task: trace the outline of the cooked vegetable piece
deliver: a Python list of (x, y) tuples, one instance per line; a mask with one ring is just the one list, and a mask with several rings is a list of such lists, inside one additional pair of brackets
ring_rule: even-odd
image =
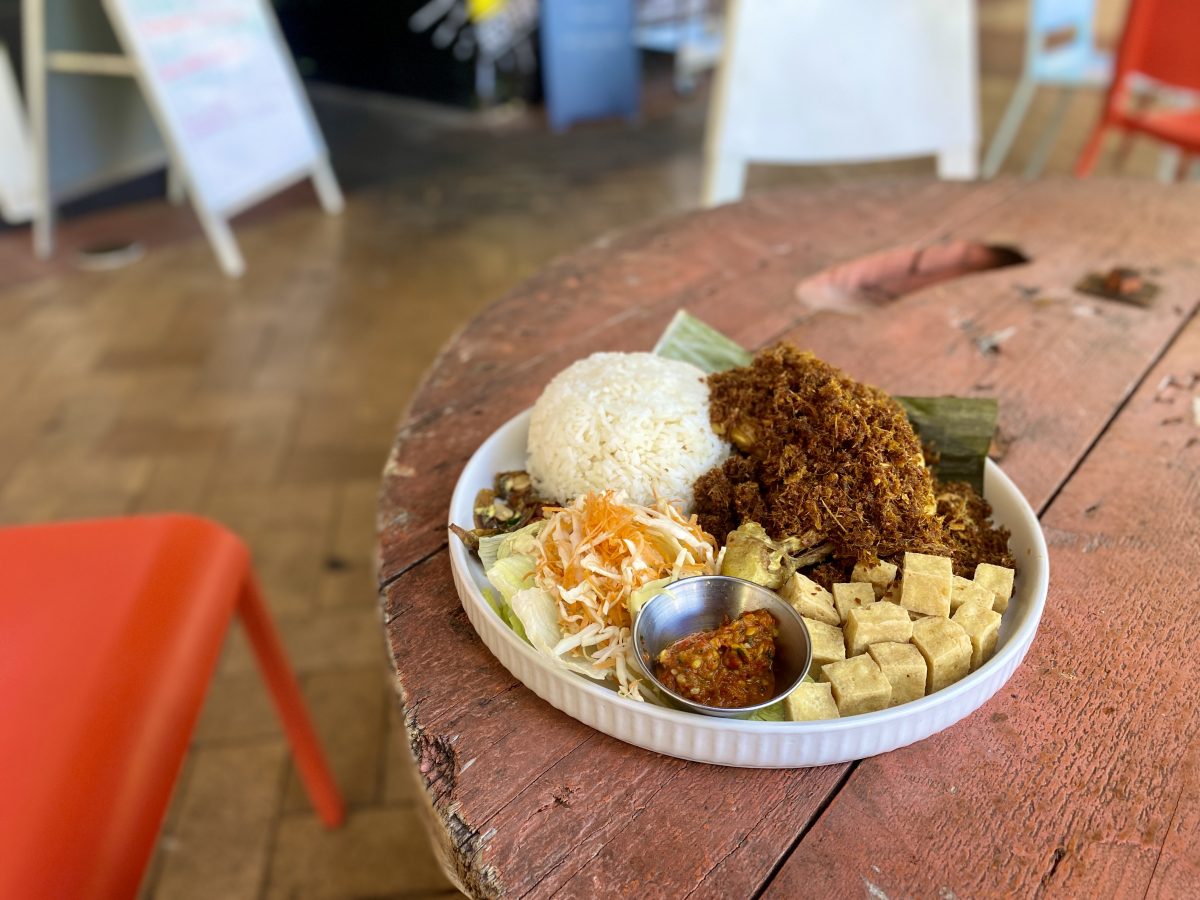
[(722, 708), (739, 708), (763, 702), (773, 696), (775, 683), (773, 665), (778, 626), (772, 614), (765, 610), (752, 610), (713, 631), (700, 632), (681, 639), (659, 653), (655, 668), (656, 674), (663, 684), (680, 696), (704, 705)]
[(840, 624), (845, 625), (850, 611), (854, 609), (874, 604), (876, 600), (874, 590), (870, 584), (860, 583), (838, 583), (833, 585), (832, 590), (833, 601), (840, 620)]
[(832, 594), (802, 574), (796, 573), (787, 582), (780, 591), (780, 596), (796, 609), (802, 616), (838, 627), (842, 621), (833, 604)]
[(819, 680), (830, 683), (833, 696), (842, 717), (880, 710), (888, 707), (891, 697), (891, 685), (874, 660), (869, 655), (864, 654), (838, 662), (834, 662), (823, 667)]
[(540, 517), (542, 506), (546, 502), (535, 494), (530, 476), (524, 471), (499, 472), (494, 479), (494, 488), (482, 490), (477, 495), (474, 508), (476, 530), (492, 533), (515, 530)]
[(774, 590), (781, 588), (796, 568), (781, 543), (772, 540), (761, 526), (754, 522), (745, 522), (728, 535), (720, 573), (754, 582)]
[(952, 562), (948, 557), (919, 553), (905, 552), (900, 585), (900, 606), (922, 615), (949, 617), (953, 572)]
[(784, 700), (787, 717), (790, 721), (809, 721), (839, 718), (839, 710), (833, 698), (830, 684), (809, 682), (805, 681), (796, 687)]
[(867, 652), (876, 663), (891, 685), (892, 690), (889, 708), (918, 699), (925, 695), (927, 679), (927, 665), (924, 658), (916, 647), (910, 643), (892, 642), (880, 642), (870, 646)]
[(1010, 568), (986, 563), (982, 563), (976, 568), (974, 582), (990, 591), (994, 596), (993, 610), (1001, 614), (1006, 610), (1013, 591), (1015, 571)]
[(808, 630), (812, 648), (812, 663), (811, 670), (815, 673), (828, 663), (846, 659), (844, 634), (841, 628), (827, 623), (806, 617), (802, 617)]
[(895, 580), (898, 572), (898, 566), (892, 562), (881, 561), (871, 567), (857, 562), (853, 568), (851, 575), (851, 581), (857, 583), (868, 583), (872, 586), (876, 599), (882, 599)]
[(959, 624), (970, 638), (972, 649), (970, 668), (974, 671), (990, 658), (996, 647), (1002, 617), (1000, 613), (995, 612), (987, 602), (980, 602), (972, 600), (959, 607), (952, 617), (952, 621)]
[(869, 606), (850, 610), (844, 630), (848, 658), (864, 653), (871, 644), (888, 641), (907, 642), (911, 638), (913, 631), (913, 624), (905, 610), (892, 604), (883, 602), (876, 602)]
[[(530, 476), (523, 471), (500, 472), (495, 476), (493, 488), (479, 490), (476, 496), (473, 509), (474, 529), (470, 531), (452, 523), (449, 527), (471, 552), (480, 555), (481, 539), (514, 532), (542, 518), (542, 508), (548, 502), (537, 496), (533, 489)], [(486, 560), (485, 567), (489, 566), (493, 560)]]
[(952, 612), (960, 608), (964, 603), (973, 601), (985, 604), (990, 608), (994, 601), (994, 596), (990, 591), (971, 580), (955, 575), (953, 579), (950, 607)]
[(969, 673), (973, 649), (971, 639), (961, 624), (938, 616), (931, 616), (920, 619), (913, 624), (912, 642), (924, 658), (928, 667), (926, 693), (930, 694), (959, 680)]

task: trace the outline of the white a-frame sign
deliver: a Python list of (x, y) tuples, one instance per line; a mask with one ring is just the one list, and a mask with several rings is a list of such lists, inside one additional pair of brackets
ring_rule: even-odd
[(328, 152), (274, 14), (265, 0), (103, 0), (104, 6), (164, 140), (175, 172), (179, 174), (224, 272), (235, 277), (244, 272), (244, 262), (229, 225), (230, 218), (294, 183), (311, 177), (321, 205), (329, 213), (341, 212), (344, 200), (328, 159)]

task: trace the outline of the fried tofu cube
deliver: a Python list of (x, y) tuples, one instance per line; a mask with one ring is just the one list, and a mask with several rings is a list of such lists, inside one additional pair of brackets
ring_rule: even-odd
[(898, 568), (895, 564), (881, 561), (874, 566), (868, 567), (858, 562), (853, 568), (851, 575), (851, 581), (857, 583), (868, 583), (872, 585), (876, 599), (882, 599), (896, 579)]
[(871, 645), (868, 649), (868, 653), (891, 684), (892, 692), (889, 706), (893, 707), (925, 696), (928, 668), (924, 658), (918, 649), (910, 643), (883, 642)]
[(852, 658), (829, 664), (822, 669), (820, 680), (831, 685), (832, 694), (841, 716), (846, 716), (886, 709), (891, 699), (891, 685), (874, 660), (869, 655), (863, 654)]
[(876, 599), (873, 587), (867, 583), (840, 583), (833, 585), (832, 592), (834, 605), (840, 618), (840, 624), (844, 626), (851, 610), (874, 604)]
[(802, 617), (808, 630), (812, 647), (812, 672), (817, 672), (826, 664), (845, 659), (845, 643), (842, 629), (833, 625), (806, 617)]
[(840, 626), (842, 621), (834, 607), (832, 595), (823, 587), (800, 573), (795, 573), (784, 585), (779, 592), (781, 597), (798, 611), (801, 616), (834, 626)]
[(909, 552), (904, 554), (904, 563), (900, 586), (900, 606), (922, 615), (948, 617), (950, 613), (950, 603), (953, 581), (953, 568), (951, 558)]
[(965, 630), (971, 642), (972, 650), (970, 669), (974, 671), (990, 658), (996, 647), (1002, 616), (990, 606), (989, 597), (981, 601), (972, 600), (960, 606), (951, 618)]
[(979, 602), (990, 606), (994, 601), (994, 595), (987, 589), (977, 584), (973, 581), (955, 575), (953, 579), (950, 607), (952, 612), (957, 610), (965, 603), (969, 601)]
[(891, 603), (878, 602), (866, 607), (851, 609), (844, 630), (848, 658), (867, 652), (870, 644), (892, 641), (903, 643), (910, 640), (913, 632), (913, 624), (907, 611)]
[(790, 721), (808, 721), (840, 718), (840, 713), (833, 698), (830, 683), (803, 682), (784, 699), (785, 712)]
[(947, 618), (937, 617), (927, 617), (913, 623), (912, 642), (924, 658), (927, 665), (926, 693), (930, 694), (959, 680), (970, 671), (972, 652), (972, 642), (962, 625)]
[(1006, 610), (1013, 591), (1015, 573), (1013, 569), (986, 563), (980, 563), (975, 570), (974, 583), (992, 592), (994, 599), (993, 607), (994, 611), (1003, 614)]

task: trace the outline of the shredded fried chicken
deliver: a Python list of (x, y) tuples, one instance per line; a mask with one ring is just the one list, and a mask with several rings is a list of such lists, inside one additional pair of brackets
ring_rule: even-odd
[(745, 521), (759, 521), (774, 538), (799, 537), (804, 543), (833, 542), (835, 559), (855, 559), (866, 563), (904, 551), (944, 554), (947, 549), (937, 515), (932, 476), (923, 462), (921, 445), (902, 408), (882, 390), (854, 381), (834, 367), (785, 343), (760, 352), (749, 366), (709, 376), (713, 430), (726, 437), (742, 452), (698, 479), (694, 490), (701, 526), (720, 537)]

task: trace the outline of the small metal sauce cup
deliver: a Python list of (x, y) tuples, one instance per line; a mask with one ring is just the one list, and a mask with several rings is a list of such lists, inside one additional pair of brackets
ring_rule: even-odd
[[(805, 677), (810, 667), (812, 651), (810, 635), (799, 613), (769, 589), (755, 583), (727, 576), (696, 576), (673, 582), (645, 603), (638, 614), (633, 631), (633, 644), (639, 663), (661, 695), (676, 708), (705, 715), (728, 718), (746, 717), (770, 705), (792, 691)], [(778, 624), (774, 664), (775, 692), (771, 699), (754, 705), (734, 708), (720, 708), (697, 703), (668, 689), (655, 675), (655, 663), (661, 651), (681, 639), (699, 632), (712, 631), (745, 612), (761, 609), (769, 610)]]

